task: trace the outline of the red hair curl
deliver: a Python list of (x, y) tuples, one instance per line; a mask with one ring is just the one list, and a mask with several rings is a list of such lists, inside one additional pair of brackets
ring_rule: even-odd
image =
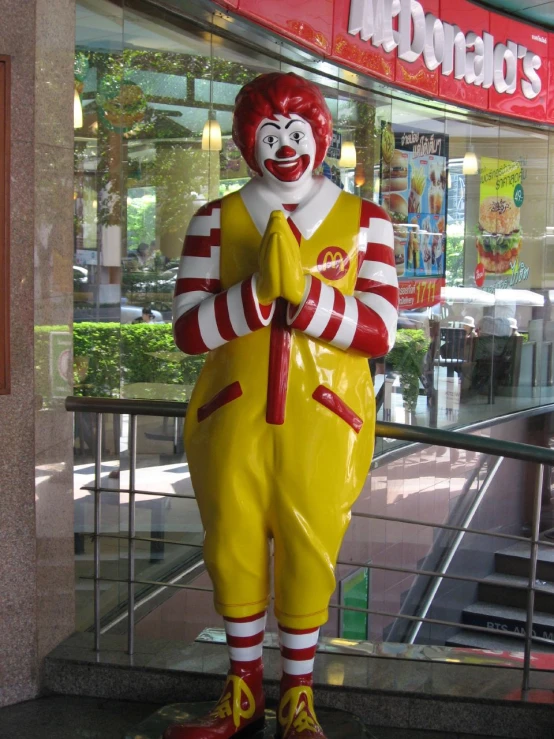
[(276, 114), (290, 117), (291, 114), (296, 114), (306, 120), (311, 126), (316, 145), (314, 168), (320, 165), (324, 158), (332, 137), (332, 117), (321, 92), (315, 84), (293, 73), (267, 73), (259, 76), (242, 88), (236, 97), (233, 122), (232, 137), (249, 167), (261, 175), (261, 170), (255, 159), (255, 141), (257, 129), (264, 118), (274, 119)]

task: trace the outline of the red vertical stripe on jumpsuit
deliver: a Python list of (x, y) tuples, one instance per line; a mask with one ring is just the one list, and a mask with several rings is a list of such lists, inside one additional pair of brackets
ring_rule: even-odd
[[(267, 399), (266, 422), (275, 425), (283, 425), (285, 418), (285, 411), (289, 372), (291, 345), (291, 331), (286, 322), (287, 304), (283, 298), (279, 298), (276, 302), (276, 306), (271, 328)], [(301, 234), (289, 217), (288, 222), (300, 246)]]

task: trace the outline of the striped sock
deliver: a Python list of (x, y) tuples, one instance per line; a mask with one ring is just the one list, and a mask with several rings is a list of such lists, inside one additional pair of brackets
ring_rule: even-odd
[(279, 638), (283, 669), (283, 678), (288, 686), (303, 684), (304, 685), (311, 685), (315, 657), (319, 633), (319, 628), (302, 630), (292, 629), (279, 625)]
[(224, 622), (231, 665), (231, 672), (236, 675), (241, 675), (246, 672), (251, 672), (262, 668), (263, 641), (266, 622), (266, 615), (265, 611), (251, 617), (238, 619), (226, 618)]

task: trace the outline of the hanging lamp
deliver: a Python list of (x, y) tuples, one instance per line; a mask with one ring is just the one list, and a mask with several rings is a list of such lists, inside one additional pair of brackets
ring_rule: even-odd
[(479, 169), (479, 165), (476, 153), (472, 144), (472, 134), (471, 121), (469, 124), (469, 146), (464, 156), (462, 168), (463, 175), (467, 175), (469, 176), (477, 174)]
[(78, 129), (82, 128), (83, 124), (83, 113), (81, 100), (79, 92), (75, 86), (74, 93), (74, 129)]
[(202, 143), (201, 148), (205, 151), (221, 151), (222, 147), (222, 134), (220, 125), (216, 119), (213, 111), (210, 111), (208, 115), (208, 119), (204, 125), (202, 136)]
[(210, 75), (209, 98), (209, 104), (208, 119), (204, 125), (203, 130), (201, 148), (205, 151), (221, 151), (222, 147), (222, 135), (220, 125), (216, 119), (213, 109), (213, 33), (210, 36)]
[(342, 142), (341, 155), (338, 165), (340, 168), (351, 169), (355, 168), (357, 161), (355, 145), (352, 141)]

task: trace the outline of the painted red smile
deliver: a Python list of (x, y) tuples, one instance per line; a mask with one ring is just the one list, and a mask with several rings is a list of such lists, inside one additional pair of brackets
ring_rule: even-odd
[(293, 160), (283, 161), (271, 159), (266, 159), (264, 163), (267, 170), (275, 177), (281, 181), (290, 182), (297, 181), (302, 176), (309, 166), (310, 162), (310, 156), (305, 154)]

